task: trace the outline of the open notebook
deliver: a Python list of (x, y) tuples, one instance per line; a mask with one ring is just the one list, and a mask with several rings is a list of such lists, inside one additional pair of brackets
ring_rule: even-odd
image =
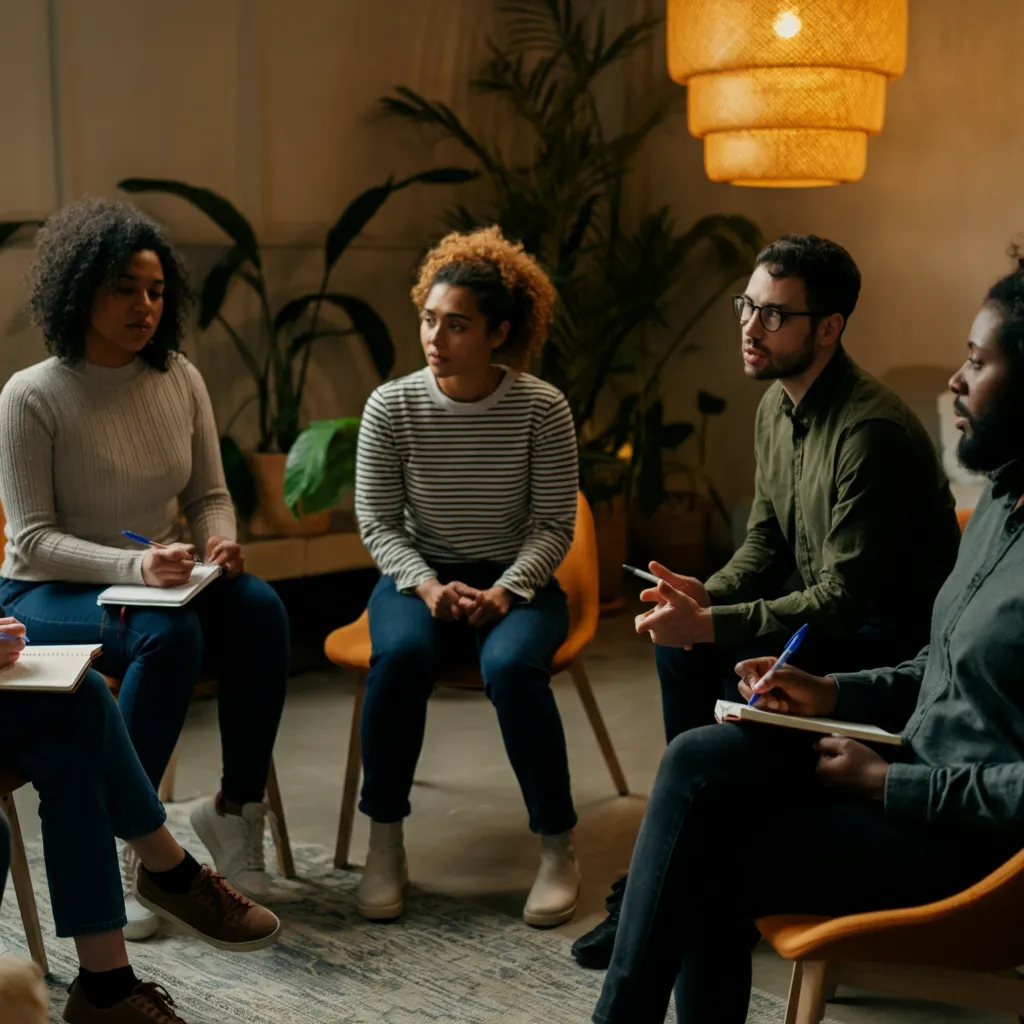
[(94, 659), (103, 649), (98, 645), (39, 645), (23, 650), (19, 659), (14, 665), (0, 670), (0, 692), (74, 692), (87, 673)]
[(193, 569), (189, 583), (180, 587), (162, 588), (143, 585), (115, 585), (107, 588), (99, 594), (97, 601), (99, 605), (170, 607), (180, 607), (185, 605), (216, 578), (221, 574), (221, 567), (215, 564), (197, 564)]
[(720, 722), (750, 721), (824, 734), (844, 736), (865, 742), (902, 745), (901, 737), (873, 725), (843, 722), (825, 718), (805, 717), (762, 710), (740, 703), (720, 700), (716, 702), (715, 717)]

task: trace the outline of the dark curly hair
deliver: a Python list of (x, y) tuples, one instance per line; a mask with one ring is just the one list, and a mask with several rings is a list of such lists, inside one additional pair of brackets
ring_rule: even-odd
[(1024, 248), (1016, 244), (1011, 250), (1011, 256), (1017, 261), (1017, 269), (996, 282), (989, 290), (986, 296), (986, 303), (995, 305), (1003, 315), (996, 337), (1010, 362), (1011, 369), (1017, 380), (1024, 379)]
[(49, 217), (36, 236), (36, 257), (30, 272), (29, 310), (33, 323), (40, 327), (49, 350), (65, 362), (82, 359), (91, 306), (98, 289), (114, 280), (136, 251), (151, 250), (158, 256), (164, 272), (163, 311), (155, 334), (138, 356), (157, 370), (167, 370), (170, 353), (179, 347), (192, 297), (186, 269), (163, 228), (136, 207), (119, 200), (91, 198), (69, 204)]
[(786, 234), (766, 246), (757, 256), (757, 264), (765, 267), (774, 279), (795, 277), (804, 281), (809, 309), (820, 318), (838, 312), (844, 317), (844, 328), (857, 303), (861, 285), (861, 277), (858, 267), (848, 251), (836, 243), (813, 235)]
[(533, 257), (525, 252), (523, 245), (506, 240), (497, 225), (464, 234), (456, 232), (447, 235), (426, 255), (411, 294), (417, 308), (421, 310), (432, 287), (437, 284), (466, 287), (475, 293), (477, 303), (491, 330), (506, 321), (510, 326), (508, 337), (497, 351), (498, 356), (516, 369), (526, 368), (539, 353), (546, 341), (555, 310), (556, 292), (550, 280)]

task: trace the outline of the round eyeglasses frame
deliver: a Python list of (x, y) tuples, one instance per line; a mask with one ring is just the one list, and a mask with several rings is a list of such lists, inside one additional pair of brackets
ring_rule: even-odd
[[(821, 315), (812, 311), (793, 311), (783, 310), (773, 305), (759, 306), (753, 303), (742, 294), (732, 295), (733, 311), (742, 326), (747, 324), (756, 312), (762, 326), (768, 332), (773, 333), (781, 329), (787, 318), (799, 316), (815, 317)], [(744, 318), (745, 307), (750, 309), (749, 314)]]

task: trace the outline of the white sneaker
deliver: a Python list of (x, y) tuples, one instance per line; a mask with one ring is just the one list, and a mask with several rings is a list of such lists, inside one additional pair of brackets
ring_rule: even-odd
[(224, 875), (232, 886), (252, 898), (259, 900), (269, 892), (270, 882), (266, 869), (264, 851), (264, 831), (269, 808), (265, 802), (243, 804), (240, 815), (224, 813), (222, 809), (222, 798), (219, 793), (216, 798), (203, 802), (191, 812), (190, 821), (194, 830), (212, 856), (218, 873)]
[(572, 831), (554, 836), (542, 836), (542, 851), (539, 871), (524, 908), (523, 919), (529, 925), (536, 927), (553, 927), (564, 923), (571, 919), (576, 910), (580, 883), (580, 871), (573, 844)]
[(150, 938), (159, 930), (159, 918), (149, 910), (138, 903), (133, 891), (134, 879), (139, 862), (139, 858), (130, 844), (117, 840), (120, 853), (125, 910), (127, 922), (123, 930), (124, 940), (129, 941), (140, 941)]
[(356, 892), (357, 911), (365, 919), (375, 921), (385, 921), (397, 919), (404, 912), (404, 895), (408, 882), (408, 871), (403, 839), (403, 822), (381, 823), (371, 821), (369, 848), (365, 865)]

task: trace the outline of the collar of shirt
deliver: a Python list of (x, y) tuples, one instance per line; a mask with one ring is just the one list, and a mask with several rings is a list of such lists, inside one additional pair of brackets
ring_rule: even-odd
[(815, 380), (799, 404), (795, 406), (783, 388), (780, 392), (779, 410), (787, 417), (805, 429), (809, 429), (814, 422), (825, 416), (834, 403), (836, 393), (854, 368), (854, 364), (843, 347), (839, 344), (833, 356)]
[(1016, 500), (1024, 493), (1024, 459), (1019, 459), (1005, 465), (991, 474), (993, 498), (997, 498), (1008, 495)]

